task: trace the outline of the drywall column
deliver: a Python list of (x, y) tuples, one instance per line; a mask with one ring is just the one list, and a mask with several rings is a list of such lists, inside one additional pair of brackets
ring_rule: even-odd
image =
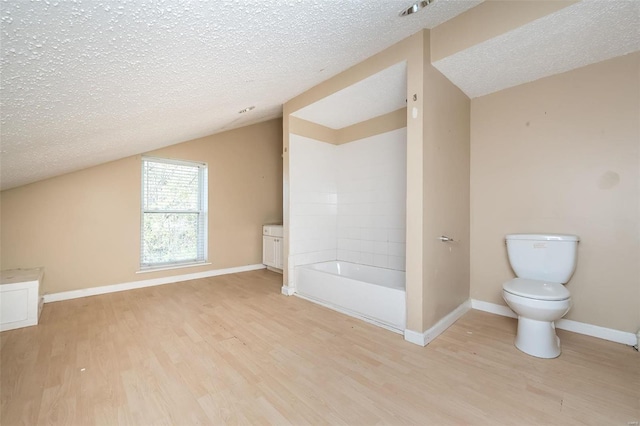
[[(422, 112), (424, 119), (424, 134), (423, 149), (421, 157), (424, 181), (422, 203), (423, 232), (422, 236), (423, 300), (422, 330), (426, 330), (425, 343), (441, 332), (468, 308), (470, 281), (469, 271), (470, 229), (470, 99), (430, 64), (430, 51), (429, 32), (424, 30), (424, 108)], [(452, 237), (455, 242), (442, 242), (437, 238), (442, 235)]]
[(424, 40), (421, 32), (414, 35), (408, 52), (407, 67), (407, 182), (406, 231), (406, 284), (407, 306), (407, 330), (404, 338), (413, 341), (410, 336), (412, 332), (423, 333), (423, 305), (424, 301), (423, 288), (423, 187), (424, 183), (423, 174), (423, 124), (424, 98), (423, 93), (424, 75)]
[(289, 262), (290, 242), (290, 178), (289, 167), (290, 163), (289, 150), (289, 143), (290, 135), (289, 130), (290, 124), (290, 112), (287, 104), (283, 104), (283, 146), (282, 150), (283, 164), (283, 232), (284, 243), (282, 248), (283, 252), (283, 280), (282, 293), (286, 295), (292, 295), (294, 291), (292, 282), (290, 286), (290, 278), (293, 278), (293, 263)]

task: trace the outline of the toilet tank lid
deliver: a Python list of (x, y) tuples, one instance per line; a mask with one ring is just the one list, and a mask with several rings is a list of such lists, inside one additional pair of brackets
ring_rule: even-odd
[(565, 241), (572, 242), (579, 241), (579, 237), (575, 235), (565, 234), (506, 234), (506, 240), (523, 240), (546, 241)]

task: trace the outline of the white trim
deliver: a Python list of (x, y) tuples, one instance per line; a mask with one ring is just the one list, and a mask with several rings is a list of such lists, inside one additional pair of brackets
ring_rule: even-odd
[(156, 162), (166, 163), (183, 166), (192, 166), (196, 165), (206, 167), (208, 167), (208, 163), (195, 161), (178, 159), (172, 158), (152, 156), (146, 155), (141, 155), (142, 159), (145, 160)]
[[(202, 162), (165, 158), (142, 155), (140, 165), (141, 174), (140, 177), (140, 207), (139, 272), (169, 269), (171, 269), (185, 265), (207, 264), (208, 256), (208, 163)], [(196, 247), (196, 259), (192, 261), (182, 262), (174, 262), (159, 264), (151, 264), (143, 263), (144, 257), (144, 246), (145, 236), (144, 218), (147, 213), (176, 213), (180, 214), (193, 213), (198, 215), (198, 225)], [(146, 203), (146, 188), (145, 184), (146, 174), (145, 166), (147, 162), (169, 164), (176, 166), (190, 167), (198, 169), (198, 207), (194, 210), (176, 210), (172, 211), (163, 209), (159, 210), (153, 209), (145, 209)]]
[(181, 275), (130, 282), (110, 285), (62, 292), (44, 295), (44, 302), (47, 303), (73, 299), (122, 291), (141, 288), (162, 285), (190, 280), (223, 275), (265, 269), (264, 264), (256, 264), (243, 266), (213, 270)]
[(634, 333), (617, 330), (566, 319), (561, 319), (555, 322), (556, 328), (581, 334), (632, 346), (637, 344), (637, 338)]
[(281, 289), (281, 292), (283, 295), (290, 296), (295, 294), (295, 288), (285, 285), (283, 285)]
[(411, 343), (421, 346), (425, 346), (426, 345), (425, 341), (425, 337), (423, 333), (421, 333), (407, 329), (405, 329), (404, 332), (404, 340)]
[(499, 315), (513, 318), (517, 318), (517, 316), (508, 306), (491, 303), (474, 299), (471, 299), (471, 307), (476, 310), (479, 310)]
[(414, 331), (408, 329), (404, 330), (404, 339), (408, 342), (422, 346), (426, 346), (428, 344), (441, 334), (467, 312), (472, 308), (470, 299), (461, 304), (448, 314), (442, 318), (432, 327), (422, 333)]
[(136, 274), (149, 273), (169, 270), (186, 268), (191, 267), (204, 266), (211, 265), (211, 262), (192, 262), (194, 263), (179, 264), (163, 267), (153, 267), (145, 268), (135, 272)]
[(402, 334), (404, 332), (402, 330), (383, 323), (375, 320), (375, 319), (365, 316), (353, 311), (340, 307), (336, 305), (324, 302), (317, 299), (305, 296), (298, 293), (294, 293), (295, 296), (308, 301), (325, 307), (330, 309), (341, 313), (361, 320), (366, 322), (377, 326), (398, 334)]
[[(585, 335), (628, 345), (636, 345), (638, 340), (634, 333), (612, 329), (567, 319), (561, 319), (555, 322), (556, 328)], [(515, 318), (518, 316), (506, 306), (472, 299), (471, 304), (472, 308), (478, 310), (509, 317)]]
[(268, 269), (268, 270), (282, 275), (283, 274), (283, 270), (278, 268), (273, 267), (268, 265), (266, 265), (266, 269)]

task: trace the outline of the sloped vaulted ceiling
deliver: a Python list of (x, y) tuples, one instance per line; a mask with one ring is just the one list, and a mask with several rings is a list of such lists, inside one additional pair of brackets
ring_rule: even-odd
[[(423, 11), (404, 18), (398, 16), (399, 11), (413, 2), (398, 0), (296, 0), (134, 1), (90, 0), (28, 2), (9, 0), (1, 3), (1, 184), (5, 189), (180, 142), (280, 116), (284, 102), (309, 88), (426, 27), (433, 27), (476, 5), (479, 1), (438, 0)], [(255, 105), (251, 112), (239, 115), (238, 110)]]

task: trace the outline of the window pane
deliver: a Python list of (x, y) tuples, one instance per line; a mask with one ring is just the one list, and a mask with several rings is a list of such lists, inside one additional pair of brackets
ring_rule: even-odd
[(143, 239), (142, 264), (152, 264), (194, 261), (198, 260), (198, 213), (144, 213), (143, 220)]
[(141, 256), (141, 267), (166, 266), (174, 264), (206, 261), (207, 251), (207, 210), (207, 170), (204, 164), (185, 161), (154, 158), (143, 158), (142, 167)]
[(144, 199), (143, 201), (145, 210), (164, 210), (195, 211), (199, 209), (199, 168), (194, 166), (188, 166), (165, 163), (146, 161), (143, 171)]

